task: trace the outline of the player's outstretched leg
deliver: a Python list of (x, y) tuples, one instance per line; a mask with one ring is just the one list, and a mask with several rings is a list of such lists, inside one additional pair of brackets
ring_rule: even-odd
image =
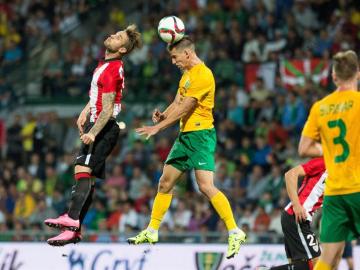
[(47, 240), (47, 242), (49, 245), (56, 246), (64, 246), (64, 245), (72, 243), (75, 244), (81, 241), (82, 237), (80, 232), (75, 232), (67, 230), (65, 230), (57, 236), (54, 237)]
[(246, 234), (240, 229), (238, 227), (234, 219), (232, 210), (229, 202), (225, 195), (214, 186), (213, 181), (214, 176), (212, 171), (202, 170), (196, 170), (195, 173), (198, 184), (201, 192), (209, 198), (211, 203), (218, 214), (225, 224), (229, 233), (228, 242), (228, 248), (226, 258), (231, 258), (238, 254), (241, 246), (246, 240)]
[(79, 231), (80, 225), (80, 224), (79, 220), (75, 220), (69, 217), (67, 213), (63, 215), (62, 215), (57, 218), (50, 218), (45, 220), (44, 222), (47, 226), (60, 229), (61, 230), (67, 230), (72, 231), (74, 232)]
[(172, 194), (159, 193), (156, 196), (154, 202), (151, 215), (151, 219), (147, 229), (143, 230), (137, 235), (128, 239), (128, 244), (136, 244), (149, 243), (153, 244), (158, 242), (158, 232), (160, 225), (162, 219), (166, 212), (170, 206), (172, 198)]
[(219, 190), (210, 200), (213, 206), (225, 224), (229, 233), (228, 242), (228, 248), (226, 257), (227, 259), (232, 258), (239, 253), (240, 248), (242, 244), (246, 243), (246, 234), (240, 229), (238, 227), (234, 219), (232, 210), (229, 202), (225, 195)]
[(139, 233), (139, 234), (133, 237), (129, 238), (127, 240), (129, 244), (133, 244), (138, 245), (136, 244), (141, 244), (145, 243), (154, 244), (158, 242), (158, 231), (152, 231), (151, 229), (147, 228)]
[(225, 195), (219, 190), (210, 200), (213, 206), (225, 224), (229, 233), (228, 242), (228, 248), (226, 258), (228, 259), (232, 258), (239, 253), (241, 245), (245, 243), (246, 239), (246, 234), (240, 229), (238, 227), (234, 219), (232, 210), (229, 202)]
[(128, 239), (128, 244), (137, 244), (148, 243), (155, 244), (158, 240), (158, 231), (160, 227), (161, 222), (165, 214), (170, 206), (172, 198), (172, 189), (175, 184), (177, 179), (181, 176), (183, 172), (171, 165), (165, 165), (163, 171), (162, 175), (159, 182), (158, 192), (154, 200), (151, 215), (151, 219), (147, 229), (143, 230), (137, 235)]
[(76, 243), (81, 241), (81, 235), (80, 231), (81, 223), (91, 203), (94, 186), (93, 185), (90, 173), (86, 172), (75, 173), (76, 184), (73, 187), (71, 200), (71, 204), (68, 213), (54, 219), (48, 219), (43, 222), (48, 226), (61, 229), (62, 231), (58, 236), (48, 239), (48, 244), (56, 246), (62, 246), (71, 243)]

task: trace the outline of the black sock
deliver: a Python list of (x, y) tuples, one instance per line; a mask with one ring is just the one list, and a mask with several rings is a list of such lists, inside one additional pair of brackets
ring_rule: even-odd
[(312, 270), (312, 263), (308, 261), (296, 261), (290, 264), (283, 265), (270, 268), (272, 270)]
[(68, 213), (69, 217), (75, 220), (78, 220), (80, 216), (80, 213), (87, 200), (89, 195), (91, 191), (92, 184), (92, 180), (89, 173), (79, 173), (75, 175), (76, 182), (72, 189), (71, 200), (70, 207)]
[(80, 228), (83, 221), (92, 203), (94, 191), (95, 189), (94, 185), (92, 185), (91, 188), (90, 192), (85, 203), (80, 212), (79, 221), (80, 219)]

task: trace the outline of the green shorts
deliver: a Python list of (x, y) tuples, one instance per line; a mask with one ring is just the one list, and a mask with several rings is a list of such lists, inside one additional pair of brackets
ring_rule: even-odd
[(321, 223), (320, 238), (321, 242), (328, 243), (340, 242), (345, 241), (349, 241), (358, 238), (360, 235), (360, 193), (352, 193), (353, 194), (327, 196), (324, 196), (323, 209), (322, 219)]
[(173, 166), (181, 171), (191, 170), (190, 169), (200, 170), (215, 171), (215, 161), (216, 137), (216, 133), (215, 128), (211, 129), (201, 130), (197, 131), (185, 132), (180, 132), (169, 154), (165, 163)]

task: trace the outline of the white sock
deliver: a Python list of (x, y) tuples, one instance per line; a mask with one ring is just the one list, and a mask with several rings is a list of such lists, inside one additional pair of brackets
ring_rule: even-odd
[(240, 232), (242, 232), (242, 230), (237, 227), (238, 228), (233, 229), (228, 231), (229, 235), (236, 234)]
[(147, 227), (147, 230), (152, 233), (158, 233), (158, 230), (156, 230), (150, 227)]

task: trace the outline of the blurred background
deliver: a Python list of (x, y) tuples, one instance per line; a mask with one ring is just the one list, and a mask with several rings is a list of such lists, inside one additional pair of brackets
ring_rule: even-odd
[[(58, 216), (66, 211), (73, 182), (73, 162), (80, 143), (75, 120), (88, 99), (88, 90), (93, 70), (104, 53), (102, 42), (107, 36), (131, 23), (136, 23), (143, 34), (144, 47), (125, 60), (126, 88), (123, 95), (124, 106), (119, 118), (122, 128), (118, 145), (107, 161), (106, 180), (97, 182), (95, 200), (84, 222), (84, 241), (107, 243), (123, 241), (146, 226), (162, 168), (178, 130), (177, 125), (146, 141), (135, 134), (134, 128), (150, 123), (152, 110), (156, 107), (163, 109), (174, 99), (181, 74), (171, 63), (164, 44), (157, 36), (157, 23), (165, 15), (177, 15), (184, 21), (187, 33), (195, 39), (198, 54), (213, 71), (217, 83), (215, 114), (218, 142), (216, 156), (216, 186), (225, 192), (231, 202), (238, 224), (248, 233), (249, 243), (283, 243), (279, 213), (288, 202), (283, 175), (286, 170), (304, 161), (299, 159), (297, 152), (299, 136), (312, 103), (335, 89), (331, 82), (331, 56), (342, 50), (352, 49), (360, 53), (360, 6), (358, 0), (200, 0), (142, 1), (78, 0), (0, 0), (0, 241), (43, 241), (55, 233), (42, 223), (45, 218)], [(193, 173), (189, 172), (179, 181), (171, 207), (161, 227), (160, 241), (194, 243), (227, 242), (226, 229), (207, 200), (198, 192)]]

